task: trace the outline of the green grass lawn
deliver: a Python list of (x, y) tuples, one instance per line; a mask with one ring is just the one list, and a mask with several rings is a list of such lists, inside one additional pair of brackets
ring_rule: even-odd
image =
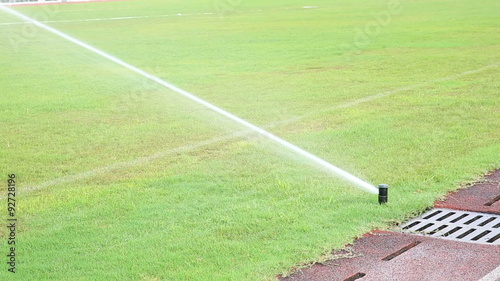
[[(498, 12), (500, 2), (491, 0), (325, 1), (207, 1), (154, 0), (18, 7), (14, 9), (28, 16), (50, 21), (49, 25), (155, 75), (267, 130), (373, 184), (390, 183), (390, 204), (378, 206), (376, 195), (366, 193), (268, 140), (183, 97), (44, 30), (25, 24), (12, 24), (21, 20), (0, 11), (0, 126), (0, 169), (4, 183), (0, 193), (3, 222), (7, 220), (7, 174), (15, 173), (18, 179), (16, 255), (16, 275), (9, 273), (5, 261), (0, 268), (0, 280), (274, 280), (277, 274), (290, 273), (293, 268), (327, 258), (329, 252), (352, 242), (354, 238), (375, 228), (386, 229), (431, 206), (434, 200), (491, 170), (500, 166), (500, 140)], [(0, 255), (8, 254), (6, 226), (0, 228)], [(382, 24), (376, 24), (377, 15), (390, 13)], [(395, 12), (387, 7), (399, 3)], [(121, 17), (141, 17), (110, 20)]]

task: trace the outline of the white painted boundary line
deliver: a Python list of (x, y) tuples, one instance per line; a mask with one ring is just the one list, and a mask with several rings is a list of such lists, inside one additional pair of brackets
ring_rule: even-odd
[[(183, 14), (179, 13), (173, 14), (158, 15), (142, 16), (130, 16), (122, 17), (100, 18), (87, 19), (73, 20), (61, 20), (43, 21), (39, 21), (42, 23), (61, 23), (84, 22), (106, 21), (121, 20), (139, 19), (156, 18), (165, 18), (169, 17), (188, 16), (195, 16), (212, 15), (216, 14), (212, 12), (204, 12), (202, 13), (195, 13)], [(7, 25), (21, 25), (26, 23), (24, 22), (6, 22), (4, 23), (0, 23), (0, 26)], [(251, 10), (246, 12), (248, 13), (263, 12), (263, 10)], [(244, 11), (235, 11), (238, 13), (244, 13)], [(304, 9), (310, 9), (312, 8), (302, 7)], [(289, 10), (291, 8), (285, 8), (285, 10)], [(8, 6), (14, 6), (12, 5), (5, 5)], [(106, 1), (101, 1), (104, 2)]]
[(23, 188), (23, 192), (28, 192), (46, 188), (53, 185), (58, 185), (58, 184), (74, 182), (80, 180), (95, 177), (104, 173), (122, 169), (130, 168), (149, 163), (155, 160), (160, 159), (173, 154), (186, 152), (223, 141), (239, 137), (249, 133), (247, 132), (243, 131), (224, 136), (218, 137), (184, 146), (178, 147), (155, 153), (151, 155), (138, 158), (129, 161), (119, 162), (111, 165), (98, 168), (88, 171), (72, 175), (65, 176), (48, 181), (37, 186)]
[(94, 47), (63, 33), (53, 28), (28, 17), (4, 6), (0, 4), (0, 9), (50, 32), (71, 42), (107, 59), (167, 88), (203, 106), (208, 108), (217, 113), (233, 121), (258, 133), (283, 146), (303, 157), (335, 174), (365, 191), (375, 194), (378, 194), (378, 189), (372, 185), (316, 156), (278, 137), (269, 132), (250, 123), (196, 96), (134, 66), (133, 66)]
[[(31, 187), (26, 187), (22, 190), (28, 192), (49, 187), (49, 186), (73, 182), (89, 178), (95, 177), (99, 175), (117, 170), (135, 167), (141, 165), (147, 164), (155, 160), (160, 159), (172, 154), (190, 151), (206, 146), (208, 146), (219, 142), (233, 139), (247, 135), (251, 132), (247, 131), (241, 131), (229, 135), (218, 137), (184, 146), (170, 149), (147, 156), (142, 157), (129, 161), (119, 162), (111, 165), (98, 168), (88, 171), (62, 177), (45, 182), (37, 186)], [(376, 94), (339, 105), (294, 118), (269, 124), (264, 128), (271, 128), (280, 125), (289, 124), (313, 115), (334, 110), (339, 110), (351, 107), (385, 97), (394, 94), (422, 87), (436, 83), (450, 80), (482, 72), (491, 68), (498, 67), (500, 63), (496, 63), (474, 70), (468, 71), (418, 84), (402, 87), (392, 90)]]
[[(106, 21), (121, 20), (139, 19), (156, 18), (165, 18), (169, 17), (188, 16), (195, 16), (212, 15), (216, 14), (212, 12), (204, 12), (202, 13), (195, 13), (183, 14), (179, 13), (173, 14), (158, 15), (140, 16), (113, 17), (109, 18), (94, 18), (90, 19), (70, 20), (61, 20), (43, 21), (39, 21), (42, 23), (61, 23), (84, 22)], [(0, 26), (5, 25), (21, 25), (26, 23), (24, 22), (6, 22), (4, 23), (0, 23)], [(264, 10), (252, 10), (250, 11), (245, 11), (249, 13), (262, 12)], [(243, 13), (243, 11), (236, 11), (239, 13)], [(303, 9), (307, 9), (305, 6)], [(11, 5), (5, 5), (8, 6), (13, 6)], [(288, 10), (289, 8), (284, 9)]]
[(499, 281), (500, 279), (500, 266), (498, 266), (498, 267), (485, 276), (481, 279), (478, 281)]
[[(333, 110), (337, 110), (351, 107), (355, 106), (359, 104), (368, 102), (385, 97), (398, 93), (415, 89), (427, 86), (435, 83), (442, 82), (459, 78), (465, 76), (474, 74), (482, 72), (486, 70), (500, 66), (500, 62), (497, 62), (478, 69), (472, 70), (457, 74), (437, 79), (430, 80), (426, 82), (398, 88), (391, 90), (372, 95), (339, 105), (331, 107), (325, 109), (300, 116), (291, 120), (294, 122), (319, 113), (327, 112)], [(289, 123), (287, 120), (283, 123)]]
[[(61, 23), (84, 22), (106, 21), (121, 20), (139, 19), (156, 18), (164, 18), (168, 17), (187, 16), (211, 15), (214, 15), (214, 13), (194, 13), (192, 14), (176, 14), (168, 15), (146, 16), (133, 16), (123, 17), (101, 18), (86, 19), (76, 20), (64, 20), (42, 21), (39, 22), (43, 23)], [(21, 25), (26, 23), (24, 22), (7, 22), (5, 23), (0, 23), (0, 26), (5, 25)]]
[[(35, 6), (50, 5), (71, 4), (89, 3), (94, 2), (102, 2), (121, 1), (125, 1), (123, 0), (65, 0), (67, 1), (59, 0), (38, 0), (32, 1), (26, 0), (22, 0), (18, 2), (12, 2), (2, 3), (6, 6)], [(13, 1), (17, 1), (15, 0), (10, 0)]]

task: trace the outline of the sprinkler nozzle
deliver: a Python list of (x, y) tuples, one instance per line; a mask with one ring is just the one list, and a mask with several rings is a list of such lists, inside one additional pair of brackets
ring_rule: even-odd
[(379, 193), (378, 200), (379, 204), (384, 204), (388, 202), (388, 191), (389, 185), (385, 184), (380, 184), (379, 186), (378, 184)]

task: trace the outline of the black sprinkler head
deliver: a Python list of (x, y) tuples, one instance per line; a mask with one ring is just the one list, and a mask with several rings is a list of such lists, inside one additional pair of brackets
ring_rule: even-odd
[(378, 184), (379, 193), (378, 200), (379, 204), (384, 204), (388, 202), (388, 191), (389, 185), (385, 184), (380, 184), (379, 186)]

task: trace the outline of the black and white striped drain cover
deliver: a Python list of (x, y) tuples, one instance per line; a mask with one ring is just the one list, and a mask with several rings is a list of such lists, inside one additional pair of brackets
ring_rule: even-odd
[(478, 243), (492, 245), (500, 245), (500, 216), (498, 215), (447, 209), (436, 208), (431, 210), (416, 218), (409, 221), (402, 226), (403, 232), (415, 234), (419, 234), (453, 240), (474, 243)]

